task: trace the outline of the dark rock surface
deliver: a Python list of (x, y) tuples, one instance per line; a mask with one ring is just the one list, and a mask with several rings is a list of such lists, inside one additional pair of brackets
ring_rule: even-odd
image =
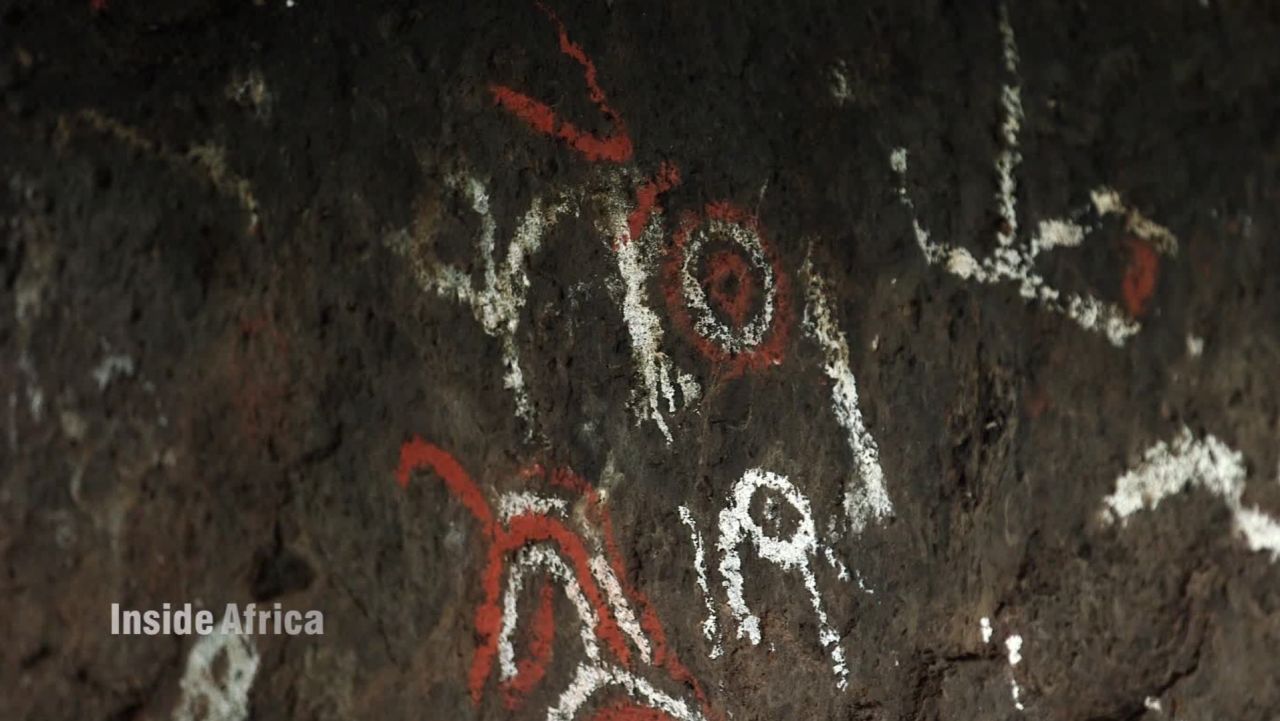
[[(0, 392), (0, 718), (9, 719), (805, 719), (1280, 719), (1280, 213), (1280, 14), (1272, 3), (1207, 0), (1010, 4), (930, 2), (664, 3), (334, 2), (327, 0), (0, 0), (0, 336), (4, 350)], [(324, 636), (111, 636), (110, 604), (138, 610), (185, 603), (323, 610)], [(517, 611), (506, 635), (500, 613), (508, 593)], [(575, 696), (592, 673), (614, 683)]]

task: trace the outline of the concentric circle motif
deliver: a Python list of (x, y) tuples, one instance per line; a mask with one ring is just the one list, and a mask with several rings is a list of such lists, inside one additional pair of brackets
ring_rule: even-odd
[(789, 285), (777, 258), (768, 245), (758, 221), (750, 212), (724, 202), (707, 204), (702, 214), (687, 214), (676, 231), (665, 274), (666, 297), (674, 321), (704, 356), (722, 366), (731, 377), (748, 369), (757, 370), (781, 363), (790, 323)]

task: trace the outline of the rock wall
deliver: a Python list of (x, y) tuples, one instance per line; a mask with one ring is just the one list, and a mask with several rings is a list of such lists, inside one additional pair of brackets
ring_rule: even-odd
[[(334, 2), (326, 0), (5, 0), (0, 6), (1, 295), (0, 616), (0, 717), (18, 719), (528, 719), (613, 721), (803, 719), (1280, 719), (1280, 281), (1280, 95), (1280, 14), (1265, 2), (1009, 3)], [(163, 604), (323, 611), (324, 635), (111, 635), (111, 604), (150, 610)]]

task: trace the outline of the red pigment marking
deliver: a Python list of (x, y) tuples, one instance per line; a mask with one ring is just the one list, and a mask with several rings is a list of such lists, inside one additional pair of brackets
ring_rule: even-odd
[(708, 261), (708, 273), (703, 282), (708, 291), (710, 299), (721, 312), (728, 316), (735, 326), (742, 327), (745, 323), (753, 302), (755, 293), (755, 283), (747, 263), (740, 255), (725, 250), (721, 250), (714, 253)]
[(680, 183), (681, 179), (678, 167), (664, 161), (660, 166), (654, 178), (641, 186), (636, 192), (636, 206), (628, 215), (628, 237), (615, 241), (615, 248), (633, 239), (639, 238), (653, 213), (661, 208), (657, 202), (661, 195)]
[[(535, 543), (553, 543), (571, 568), (588, 602), (597, 615), (596, 634), (625, 667), (631, 667), (631, 651), (590, 568), (587, 549), (580, 535), (566, 527), (561, 521), (541, 514), (523, 514), (510, 520), (505, 529), (496, 527), (490, 507), (480, 489), (453, 456), (416, 436), (402, 446), (396, 480), (404, 488), (415, 470), (431, 470), (443, 480), (450, 493), (460, 499), (485, 529), (489, 543), (486, 566), (481, 577), (484, 599), (475, 612), (475, 628), (481, 639), (467, 679), (473, 702), (479, 703), (495, 659), (501, 626), (501, 585), (509, 557), (519, 549)], [(707, 719), (723, 721), (723, 716), (713, 709), (699, 683), (669, 648), (666, 634), (648, 599), (631, 584), (614, 537), (612, 521), (597, 492), (588, 481), (562, 467), (549, 473), (541, 464), (533, 463), (519, 470), (517, 476), (527, 481), (543, 481), (585, 499), (587, 521), (600, 528), (606, 558), (621, 585), (624, 595), (641, 610), (640, 624), (652, 643), (654, 665), (666, 669), (672, 679), (692, 689)], [(555, 635), (552, 583), (547, 580), (540, 591), (540, 603), (533, 619), (527, 655), (517, 663), (517, 677), (501, 685), (507, 707), (515, 708), (544, 678), (551, 661)], [(594, 717), (603, 721), (669, 721), (668, 715), (630, 702), (622, 702)]]
[(547, 541), (555, 543), (562, 556), (567, 559), (586, 598), (597, 614), (596, 635), (618, 658), (624, 667), (630, 666), (630, 652), (590, 571), (588, 555), (582, 540), (559, 521), (545, 516), (525, 514), (510, 519), (507, 529), (498, 531), (497, 536), (491, 545), (488, 564), (481, 578), (485, 599), (477, 609), (475, 616), (476, 629), (482, 640), (473, 660), (469, 681), (472, 698), (478, 704), (497, 653), (501, 624), (501, 583), (508, 556), (526, 545)]
[(672, 721), (672, 717), (664, 712), (654, 708), (640, 706), (631, 701), (623, 700), (601, 708), (591, 717), (591, 721)]
[[(762, 370), (782, 363), (791, 326), (790, 291), (789, 282), (776, 255), (770, 247), (758, 221), (751, 213), (728, 202), (716, 202), (706, 205), (701, 216), (692, 213), (686, 214), (674, 235), (674, 243), (665, 266), (665, 294), (670, 312), (677, 326), (702, 354), (722, 370), (726, 378), (735, 378), (747, 370)], [(685, 258), (685, 250), (692, 233), (708, 219), (714, 219), (747, 227), (759, 237), (767, 263), (771, 266), (775, 280), (775, 298), (773, 319), (764, 339), (756, 348), (734, 354), (697, 332), (690, 316), (681, 279)]]
[(517, 662), (517, 676), (505, 684), (503, 690), (508, 709), (514, 710), (520, 706), (523, 700), (543, 679), (552, 658), (555, 632), (554, 617), (554, 586), (545, 578), (541, 587), (538, 607), (532, 620), (528, 645), (528, 655)]
[(653, 664), (665, 668), (673, 679), (686, 685), (693, 690), (705, 716), (713, 721), (722, 721), (722, 716), (711, 707), (709, 700), (698, 681), (669, 647), (666, 634), (661, 622), (647, 597), (631, 583), (614, 536), (612, 521), (597, 492), (590, 483), (567, 469), (559, 469), (549, 478), (552, 485), (570, 490), (582, 496), (586, 501), (586, 511), (588, 520), (601, 529), (606, 558), (619, 582), (626, 597), (639, 607), (641, 612), (640, 625), (651, 641)]
[(1151, 244), (1139, 238), (1127, 238), (1126, 243), (1130, 252), (1130, 258), (1122, 283), (1123, 298), (1126, 309), (1131, 317), (1138, 318), (1146, 315), (1148, 302), (1155, 290), (1159, 268), (1159, 258)]
[(90, 0), (90, 7), (92, 11), (97, 12), (105, 11), (108, 7), (108, 0)]
[(416, 471), (424, 469), (433, 471), (443, 479), (449, 492), (460, 500), (482, 526), (486, 535), (492, 538), (495, 530), (492, 512), (487, 501), (475, 482), (452, 455), (420, 437), (416, 436), (402, 445), (399, 465), (396, 472), (396, 480), (402, 488), (407, 487), (412, 474)]
[(520, 119), (539, 133), (560, 139), (592, 162), (606, 161), (617, 163), (627, 162), (633, 155), (633, 145), (622, 117), (608, 105), (605, 94), (598, 84), (596, 67), (581, 47), (569, 39), (566, 28), (553, 11), (539, 1), (536, 6), (556, 25), (560, 52), (574, 60), (582, 67), (589, 97), (613, 127), (612, 135), (600, 137), (579, 128), (569, 121), (560, 119), (548, 105), (504, 85), (490, 85), (490, 91), (497, 104)]

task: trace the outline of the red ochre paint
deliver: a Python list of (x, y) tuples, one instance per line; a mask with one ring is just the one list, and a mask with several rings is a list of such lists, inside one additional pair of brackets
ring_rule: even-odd
[(97, 12), (105, 11), (108, 7), (108, 0), (90, 0), (90, 7), (92, 11)]
[[(781, 364), (792, 324), (790, 301), (790, 284), (756, 217), (747, 211), (729, 202), (714, 202), (706, 205), (702, 214), (686, 213), (674, 236), (674, 242), (665, 265), (664, 291), (670, 313), (675, 323), (703, 356), (713, 362), (724, 374), (724, 378), (735, 378), (748, 370), (757, 371)], [(692, 233), (709, 218), (747, 227), (759, 237), (766, 261), (773, 270), (775, 293), (773, 319), (764, 339), (755, 348), (735, 354), (722, 347), (712, 339), (704, 337), (697, 332), (689, 313), (681, 280), (685, 259), (685, 250)]]
[(507, 707), (512, 710), (519, 708), (526, 696), (537, 687), (545, 675), (553, 654), (553, 644), (555, 635), (554, 616), (554, 587), (548, 579), (544, 579), (540, 590), (538, 607), (531, 624), (527, 656), (517, 661), (517, 676), (504, 684), (503, 690)]
[[(404, 488), (416, 470), (432, 471), (443, 480), (448, 491), (460, 501), (483, 526), (488, 543), (487, 564), (481, 579), (485, 597), (475, 613), (476, 630), (481, 638), (467, 681), (473, 702), (479, 703), (494, 663), (501, 626), (501, 583), (510, 555), (532, 543), (552, 543), (573, 570), (585, 597), (597, 615), (597, 635), (625, 668), (631, 665), (631, 652), (590, 570), (587, 549), (580, 536), (558, 520), (539, 514), (523, 514), (510, 519), (505, 529), (497, 527), (490, 505), (473, 479), (451, 454), (417, 436), (402, 445), (396, 480)], [(600, 529), (607, 561), (618, 579), (625, 596), (640, 609), (640, 625), (651, 641), (654, 666), (665, 669), (672, 679), (692, 689), (707, 719), (722, 721), (722, 715), (713, 710), (700, 684), (670, 649), (665, 631), (649, 601), (630, 581), (614, 536), (612, 521), (596, 489), (583, 478), (563, 467), (548, 473), (541, 464), (533, 463), (519, 470), (516, 476), (527, 482), (540, 481), (578, 496), (585, 502), (585, 518)], [(517, 677), (501, 687), (507, 707), (514, 708), (542, 681), (550, 664), (555, 635), (552, 585), (548, 579), (541, 589), (539, 606), (533, 618), (528, 654), (517, 663)], [(611, 709), (612, 716), (594, 716), (602, 721), (667, 721), (666, 714), (624, 701)]]
[(660, 710), (638, 705), (632, 702), (623, 700), (601, 708), (591, 717), (591, 721), (672, 721), (672, 717)]
[(719, 250), (712, 254), (707, 263), (707, 275), (703, 283), (713, 304), (732, 321), (735, 326), (742, 327), (748, 319), (755, 293), (755, 283), (748, 264), (739, 254), (724, 250)]
[(678, 167), (673, 164), (663, 161), (654, 177), (636, 190), (636, 207), (627, 215), (628, 237), (617, 241), (623, 244), (631, 240), (639, 238), (653, 213), (660, 208), (657, 198), (680, 183), (681, 179)]
[(1140, 318), (1146, 314), (1148, 303), (1155, 290), (1159, 269), (1159, 257), (1151, 244), (1143, 239), (1127, 237), (1126, 241), (1130, 254), (1129, 262), (1122, 283), (1122, 290), (1125, 307), (1131, 317)]
[(582, 67), (589, 97), (613, 127), (612, 134), (602, 137), (586, 132), (567, 120), (560, 119), (549, 106), (505, 85), (490, 85), (490, 91), (498, 105), (514, 115), (539, 133), (562, 140), (592, 162), (604, 161), (618, 163), (629, 161), (633, 154), (632, 141), (622, 118), (608, 103), (605, 94), (598, 83), (596, 66), (581, 47), (569, 39), (566, 28), (551, 8), (539, 2), (536, 6), (555, 24), (558, 35), (560, 52), (574, 60)]

